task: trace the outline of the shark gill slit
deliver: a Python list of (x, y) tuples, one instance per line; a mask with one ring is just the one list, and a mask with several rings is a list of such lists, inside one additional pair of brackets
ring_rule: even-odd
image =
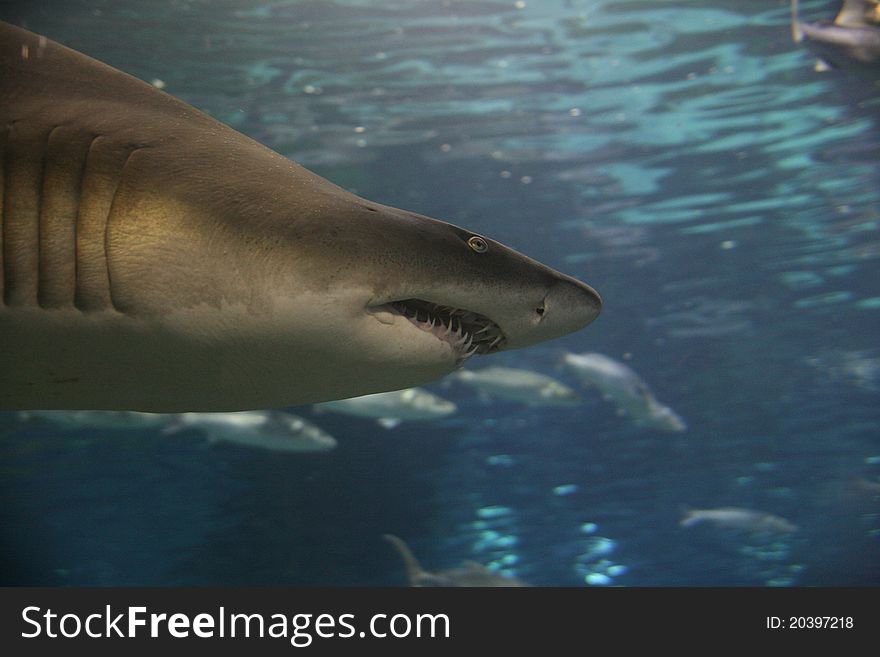
[(95, 134), (90, 140), (85, 149), (85, 152), (82, 158), (82, 163), (78, 185), (78, 189), (76, 209), (76, 214), (74, 218), (72, 235), (74, 259), (73, 268), (73, 306), (79, 310), (78, 300), (80, 285), (81, 270), (80, 263), (81, 259), (80, 236), (80, 220), (81, 208), (83, 200), (83, 191), (85, 183), (89, 155), (95, 142), (100, 136)]
[(59, 154), (55, 153), (53, 137), (61, 127), (56, 125), (47, 135), (45, 149), (44, 164), (40, 184), (40, 209), (38, 221), (38, 276), (37, 303), (40, 308), (52, 308), (54, 285), (53, 276), (57, 267), (55, 255), (56, 237), (55, 222), (59, 220), (61, 214), (55, 206), (61, 199), (61, 195), (53, 184), (57, 175), (56, 171), (59, 166)]
[(36, 196), (35, 210), (36, 232), (36, 241), (35, 246), (36, 254), (35, 263), (36, 267), (35, 276), (34, 302), (38, 307), (40, 304), (40, 283), (42, 266), (41, 264), (45, 256), (43, 252), (43, 223), (45, 195), (47, 162), (49, 158), (49, 143), (54, 128), (50, 128), (42, 141), (41, 156), (41, 162), (39, 168), (39, 175), (36, 180), (35, 190)]
[(35, 210), (36, 232), (36, 268), (34, 282), (34, 290), (33, 301), (38, 307), (40, 304), (40, 294), (41, 264), (45, 256), (43, 252), (43, 219), (44, 211), (47, 164), (49, 157), (49, 144), (54, 128), (47, 131), (42, 141), (41, 156), (41, 162), (35, 188), (36, 198)]
[(119, 174), (116, 180), (108, 209), (104, 232), (104, 255), (107, 272), (107, 288), (111, 307), (118, 312), (124, 312), (124, 309), (118, 304), (113, 292), (113, 281), (111, 268), (110, 249), (110, 225), (116, 206), (117, 196), (122, 183), (126, 167), (132, 159), (133, 155), (142, 148), (139, 146), (132, 146), (125, 156), (124, 160), (119, 168)]
[(109, 138), (99, 135), (92, 139), (87, 151), (82, 179), (76, 226), (76, 288), (74, 302), (75, 307), (84, 312), (105, 310), (113, 307), (110, 290), (109, 267), (107, 249), (107, 231), (112, 203), (118, 189), (122, 174), (122, 168), (131, 151), (117, 148)]
[(88, 143), (84, 140), (90, 136), (71, 135), (72, 127), (61, 125), (55, 127), (48, 136), (43, 182), (40, 224), (40, 248), (38, 304), (42, 308), (69, 308), (74, 306), (76, 271), (76, 227), (82, 180)]
[(49, 129), (20, 122), (12, 122), (6, 139), (4, 157), (3, 247), (4, 301), (7, 306), (36, 306), (39, 272), (39, 222), (41, 199), (41, 189), (45, 163), (45, 151)]

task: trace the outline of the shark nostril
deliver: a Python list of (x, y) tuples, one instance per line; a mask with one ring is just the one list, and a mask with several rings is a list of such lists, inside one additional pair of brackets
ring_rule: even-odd
[(543, 316), (545, 312), (545, 308), (542, 306), (537, 308), (536, 308), (535, 312), (540, 316)]

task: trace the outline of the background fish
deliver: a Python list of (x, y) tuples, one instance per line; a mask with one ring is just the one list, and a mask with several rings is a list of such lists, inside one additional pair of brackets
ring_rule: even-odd
[(573, 389), (549, 376), (529, 370), (503, 367), (490, 367), (480, 369), (459, 371), (447, 378), (466, 385), (489, 397), (512, 400), (535, 406), (572, 405), (580, 403), (581, 399)]
[(403, 421), (418, 421), (435, 420), (454, 414), (457, 410), (457, 405), (423, 388), (409, 388), (409, 389), (379, 393), (319, 404), (314, 407), (316, 412), (327, 411), (360, 417), (373, 418), (384, 428), (393, 428)]
[(242, 411), (227, 413), (185, 413), (173, 415), (161, 432), (167, 435), (190, 430), (199, 432), (212, 442), (223, 442), (271, 451), (288, 452), (320, 452), (332, 450), (338, 445), (336, 439), (306, 419), (290, 413), (278, 411)]
[(568, 352), (562, 359), (563, 366), (580, 378), (584, 384), (596, 387), (606, 399), (614, 402), (620, 413), (638, 425), (652, 427), (671, 432), (681, 432), (687, 429), (685, 422), (674, 410), (658, 401), (645, 382), (628, 366), (607, 356), (596, 353), (573, 354)]
[(708, 523), (719, 527), (756, 533), (770, 532), (775, 533), (788, 533), (796, 531), (797, 527), (784, 518), (771, 514), (750, 509), (735, 507), (720, 507), (712, 509), (692, 509), (685, 512), (679, 524), (683, 527), (690, 527), (702, 523)]

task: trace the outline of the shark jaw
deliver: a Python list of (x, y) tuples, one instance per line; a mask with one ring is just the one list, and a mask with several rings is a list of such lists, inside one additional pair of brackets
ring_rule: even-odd
[(459, 367), (469, 358), (475, 354), (488, 354), (502, 349), (506, 341), (505, 333), (493, 320), (481, 314), (471, 311), (414, 298), (408, 298), (366, 307), (367, 312), (375, 317), (381, 323), (390, 325), (399, 322), (401, 318), (420, 331), (449, 346), (455, 359), (455, 366)]

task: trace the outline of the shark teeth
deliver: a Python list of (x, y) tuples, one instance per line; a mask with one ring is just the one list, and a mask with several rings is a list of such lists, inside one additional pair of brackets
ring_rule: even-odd
[(439, 339), (449, 343), (458, 354), (461, 362), (475, 354), (486, 354), (503, 348), (506, 339), (499, 326), (487, 317), (474, 312), (441, 305), (418, 299), (407, 299), (392, 302), (386, 305), (406, 318), (421, 330), (431, 333)]

